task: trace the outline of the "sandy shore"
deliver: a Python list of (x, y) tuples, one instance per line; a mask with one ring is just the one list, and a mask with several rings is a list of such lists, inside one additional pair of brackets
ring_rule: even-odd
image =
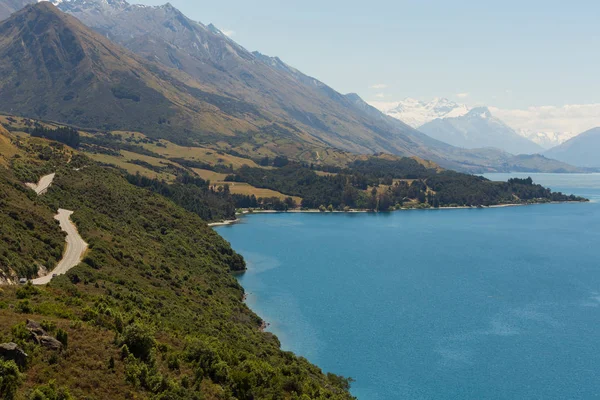
[(237, 220), (227, 220), (219, 222), (209, 223), (208, 224), (209, 227), (213, 227), (230, 225), (235, 223), (239, 222), (239, 219), (235, 219)]
[[(522, 204), (518, 203), (514, 204), (503, 204), (487, 206), (460, 206), (450, 207), (428, 208), (402, 208), (388, 212), (403, 211), (413, 211), (436, 210), (447, 210), (470, 209), (483, 209), (500, 208), (526, 206), (530, 206), (546, 204), (580, 203), (578, 202), (571, 202), (568, 201), (564, 202), (554, 202), (540, 203)], [(324, 214), (337, 213), (345, 213), (349, 214), (356, 213), (367, 213), (371, 212), (374, 213), (377, 211), (363, 210), (356, 210), (342, 211), (338, 210), (330, 211), (321, 211), (317, 209), (309, 209), (305, 210), (297, 209), (285, 211), (269, 210), (245, 210), (237, 215), (267, 214), (290, 213), (320, 213)], [(235, 220), (227, 220), (219, 222), (209, 223), (208, 226), (215, 227), (234, 224), (240, 222), (240, 218)]]

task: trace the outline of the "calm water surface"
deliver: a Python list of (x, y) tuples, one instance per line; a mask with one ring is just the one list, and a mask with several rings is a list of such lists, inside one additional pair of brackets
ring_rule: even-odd
[[(551, 188), (592, 198), (591, 204), (562, 204), (493, 209), (404, 211), (386, 214), (284, 214), (247, 216), (241, 224), (217, 229), (249, 262), (249, 271), (239, 279), (249, 294), (248, 304), (271, 325), (269, 329), (280, 337), (283, 347), (309, 359), (325, 370), (355, 378), (352, 391), (360, 400), (403, 399), (600, 399), (600, 202), (600, 175), (569, 175), (533, 174), (534, 180)], [(498, 181), (531, 173), (487, 176)]]

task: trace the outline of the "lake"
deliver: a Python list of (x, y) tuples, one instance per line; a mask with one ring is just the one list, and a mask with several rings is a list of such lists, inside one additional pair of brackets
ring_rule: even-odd
[(600, 399), (600, 175), (518, 174), (495, 174), (486, 177), (496, 180), (532, 176), (535, 182), (565, 192), (585, 196), (594, 201), (587, 204), (554, 204), (487, 209), (415, 210), (389, 213), (323, 214), (257, 214), (244, 217), (241, 223), (216, 229), (247, 259), (249, 270), (239, 280), (248, 293), (248, 305), (272, 325), (268, 328), (280, 338), (283, 348), (305, 357), (325, 370), (356, 379), (351, 392), (361, 400), (421, 399)]

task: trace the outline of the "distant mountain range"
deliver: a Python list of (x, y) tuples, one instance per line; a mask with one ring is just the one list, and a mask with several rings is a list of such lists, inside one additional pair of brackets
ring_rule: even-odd
[(557, 146), (576, 136), (576, 133), (568, 132), (537, 131), (533, 131), (528, 129), (519, 129), (515, 131), (520, 135), (543, 147), (541, 148), (548, 149)]
[[(442, 125), (473, 125), (474, 119), (472, 114), (466, 121), (459, 118), (468, 114), (474, 108), (443, 98), (435, 98), (430, 101), (422, 101), (411, 98), (407, 98), (399, 102), (372, 102), (371, 104), (387, 115), (396, 118), (421, 131), (431, 136), (456, 146), (469, 148), (486, 147), (492, 142), (496, 142), (494, 146), (515, 154), (540, 152), (558, 145), (572, 138), (575, 134), (568, 132), (534, 131), (526, 129), (516, 129), (503, 122), (500, 118), (493, 116), (493, 112), (488, 109), (478, 115), (492, 115), (492, 117), (476, 122), (478, 132), (462, 127), (451, 128), (447, 126), (443, 129)], [(444, 124), (440, 122), (428, 125), (437, 119), (453, 119), (452, 124)], [(493, 123), (489, 126), (485, 126), (489, 122)], [(497, 134), (498, 138), (492, 139)], [(501, 129), (498, 125), (503, 125)]]
[[(277, 58), (245, 50), (212, 25), (207, 26), (189, 19), (171, 5), (157, 6), (132, 5), (123, 0), (65, 0), (56, 3), (61, 10), (78, 18), (69, 18), (49, 3), (32, 4), (0, 24), (0, 111), (43, 119), (59, 121), (92, 129), (115, 130), (138, 130), (154, 137), (164, 137), (181, 144), (209, 144), (222, 150), (254, 157), (281, 154), (309, 161), (319, 160), (319, 149), (335, 149), (364, 154), (382, 152), (431, 160), (446, 168), (476, 172), (503, 170), (520, 162), (510, 154), (494, 149), (462, 149), (432, 138), (398, 120), (382, 113), (354, 94), (342, 95), (322, 82), (306, 75)], [(0, 18), (4, 18), (26, 1), (0, 0)], [(452, 115), (452, 105), (440, 102), (431, 112)], [(547, 159), (544, 170), (563, 169), (562, 164)]]
[(582, 133), (578, 135), (558, 146), (551, 149), (544, 153), (547, 157), (551, 157), (566, 163), (580, 167), (595, 168), (600, 168), (600, 126)]
[(490, 147), (498, 148), (513, 154), (534, 154), (543, 152), (542, 147), (518, 134), (514, 130), (497, 118), (493, 117), (488, 108), (484, 107), (477, 107), (462, 116), (438, 118), (421, 126), (419, 130), (435, 139), (442, 140), (452, 145), (469, 149), (475, 148)]
[(468, 113), (470, 109), (465, 105), (454, 102), (445, 98), (435, 98), (428, 102), (421, 101), (411, 98), (407, 98), (399, 102), (389, 103), (372, 103), (389, 116), (396, 118), (417, 129), (429, 122), (439, 118), (446, 118), (459, 117)]

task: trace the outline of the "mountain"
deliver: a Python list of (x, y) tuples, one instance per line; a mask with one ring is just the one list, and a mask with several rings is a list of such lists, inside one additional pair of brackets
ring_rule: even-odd
[[(319, 163), (321, 151), (334, 148), (361, 154), (384, 152), (430, 160), (446, 168), (477, 172), (497, 170), (512, 156), (490, 150), (465, 150), (434, 139), (368, 105), (356, 95), (345, 95), (288, 65), (278, 58), (249, 52), (211, 25), (207, 26), (189, 19), (169, 4), (155, 7), (130, 4), (123, 0), (62, 0), (57, 6), (75, 16), (98, 33), (92, 32), (74, 19), (62, 16), (48, 3), (35, 4), (0, 24), (0, 111), (42, 119), (59, 121), (90, 129), (141, 131), (154, 138), (165, 138), (184, 145), (197, 144), (215, 146), (219, 149), (256, 158), (280, 154)], [(53, 14), (53, 23), (36, 23), (49, 18), (44, 13)], [(108, 38), (126, 47), (129, 51), (112, 42)]]
[(582, 133), (576, 136), (560, 145), (553, 148), (544, 153), (545, 155), (567, 163), (581, 167), (592, 168), (600, 168), (600, 126)]
[(217, 132), (221, 135), (233, 135), (237, 132), (254, 129), (256, 123), (265, 123), (265, 119), (255, 107), (228, 96), (222, 95), (181, 73), (144, 60), (89, 29), (73, 17), (63, 13), (49, 3), (42, 2), (25, 8), (0, 24), (0, 110), (43, 119), (60, 121), (81, 126), (110, 130), (115, 129), (139, 130), (152, 134), (173, 137), (183, 131), (198, 138), (208, 137)]
[(491, 112), (485, 106), (471, 109), (467, 114), (462, 116), (437, 119), (427, 123), (419, 128), (424, 133), (436, 139), (444, 141), (452, 145), (469, 149), (476, 148), (495, 147), (513, 154), (539, 153), (543, 150), (540, 146), (521, 136), (500, 120), (492, 116)]
[(569, 132), (536, 131), (528, 129), (519, 129), (515, 131), (520, 135), (524, 137), (541, 146), (542, 148), (547, 149), (557, 146), (576, 136), (576, 134)]
[[(419, 139), (423, 135), (403, 124), (363, 112), (350, 100), (321, 82), (286, 65), (278, 59), (248, 52), (213, 27), (191, 21), (169, 4), (158, 7), (131, 5), (124, 1), (75, 0), (56, 3), (64, 10), (72, 13), (99, 33), (92, 32), (73, 17), (68, 17), (46, 2), (30, 5), (0, 24), (0, 111), (75, 124), (86, 128), (138, 130), (155, 137), (166, 137), (178, 142), (215, 143), (222, 141), (238, 151), (256, 152), (263, 148), (276, 152), (283, 146), (295, 146), (297, 153), (305, 152), (308, 146), (333, 147), (358, 153), (382, 151), (425, 158), (435, 157)], [(135, 51), (137, 56), (108, 40), (107, 36)]]
[(371, 103), (387, 115), (398, 119), (415, 128), (417, 128), (429, 122), (439, 118), (459, 117), (468, 113), (470, 108), (465, 105), (456, 103), (445, 98), (435, 98), (429, 102), (425, 102), (410, 98), (404, 100), (399, 102), (389, 103), (377, 102)]

